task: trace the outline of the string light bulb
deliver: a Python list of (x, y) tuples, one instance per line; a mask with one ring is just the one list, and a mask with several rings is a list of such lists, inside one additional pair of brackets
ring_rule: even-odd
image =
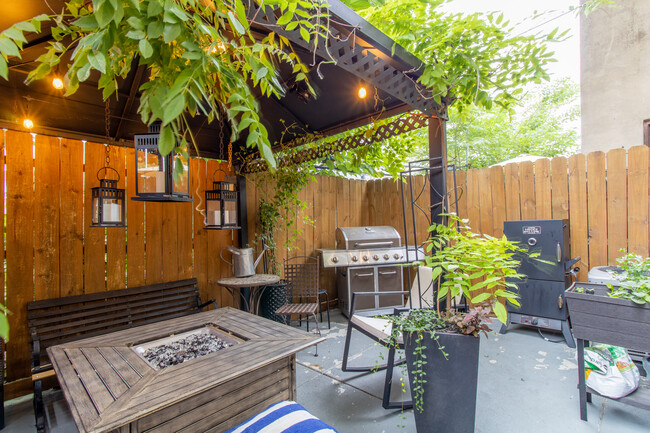
[(52, 81), (52, 85), (55, 89), (59, 90), (63, 89), (64, 85), (63, 81), (60, 77), (56, 76), (58, 77), (54, 77)]
[(367, 91), (365, 87), (361, 86), (358, 90), (358, 96), (360, 99), (364, 99), (367, 95)]
[(25, 118), (22, 123), (24, 128), (28, 129), (32, 129), (34, 126), (34, 124), (32, 120), (28, 118)]

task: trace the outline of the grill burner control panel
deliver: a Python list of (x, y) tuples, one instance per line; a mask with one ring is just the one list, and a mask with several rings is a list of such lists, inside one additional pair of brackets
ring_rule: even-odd
[(418, 259), (422, 260), (424, 256), (422, 248), (419, 248), (419, 254), (415, 254), (415, 247), (407, 247), (401, 247), (381, 248), (369, 250), (320, 250), (323, 258), (323, 267), (327, 268), (391, 264), (397, 264), (411, 262)]

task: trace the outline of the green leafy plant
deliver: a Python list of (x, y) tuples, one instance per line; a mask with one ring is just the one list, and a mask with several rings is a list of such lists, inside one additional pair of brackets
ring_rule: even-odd
[[(519, 307), (518, 294), (511, 289), (516, 289), (516, 284), (512, 280), (524, 277), (516, 271), (520, 263), (514, 255), (527, 252), (509, 240), (504, 236), (500, 238), (472, 233), (466, 221), (452, 215), (442, 215), (449, 220), (449, 224), (433, 224), (429, 229), (432, 235), (425, 248), (428, 255), (420, 266), (432, 267), (432, 278), (437, 288), (436, 306), (431, 308), (413, 309), (400, 314), (385, 317), (393, 323), (391, 341), (396, 348), (400, 336), (415, 339), (415, 364), (409, 372), (413, 385), (411, 392), (416, 410), (423, 412), (423, 385), (426, 381), (424, 367), (428, 361), (424, 355), (424, 342), (427, 335), (437, 342), (436, 334), (442, 332), (460, 333), (477, 337), (482, 331), (486, 336), (489, 329), (488, 324), (492, 322), (490, 315), (493, 313), (500, 322), (506, 323), (507, 318), (506, 301)], [(466, 313), (459, 313), (450, 308), (443, 311), (440, 304), (463, 294), (473, 307)], [(438, 346), (447, 358), (443, 347)]]
[(644, 258), (639, 255), (632, 253), (628, 253), (617, 259), (618, 266), (623, 269), (622, 273), (612, 275), (619, 281), (619, 285), (615, 286), (610, 283), (605, 283), (610, 290), (609, 297), (627, 299), (638, 304), (650, 303), (650, 258)]
[[(262, 196), (258, 208), (259, 229), (256, 233), (256, 243), (265, 245), (269, 248), (265, 258), (269, 272), (279, 275), (280, 269), (277, 256), (277, 247), (284, 246), (291, 249), (303, 230), (296, 225), (300, 212), (305, 209), (307, 204), (299, 198), (299, 193), (310, 181), (314, 180), (311, 165), (305, 164), (299, 166), (281, 167), (272, 172), (268, 171), (258, 174), (255, 179)], [(286, 241), (279, 244), (276, 240), (276, 235), (281, 226), (289, 232)], [(314, 223), (305, 215), (304, 222), (308, 224)]]

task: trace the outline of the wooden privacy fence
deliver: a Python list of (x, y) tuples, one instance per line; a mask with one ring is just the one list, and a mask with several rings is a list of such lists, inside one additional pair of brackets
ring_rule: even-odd
[[(581, 256), (579, 279), (586, 282), (588, 270), (593, 266), (614, 264), (622, 248), (648, 257), (649, 249), (649, 172), (650, 160), (647, 146), (637, 146), (626, 151), (622, 149), (563, 157), (456, 172), (457, 191), (459, 199), (458, 212), (462, 218), (468, 218), (473, 231), (498, 236), (503, 235), (503, 222), (507, 220), (548, 219), (569, 219), (572, 256)], [(281, 260), (291, 255), (315, 254), (315, 250), (321, 248), (334, 248), (334, 232), (339, 226), (391, 225), (396, 228), (405, 240), (400, 183), (390, 179), (366, 181), (318, 176), (299, 195), (308, 205), (304, 212), (315, 222), (311, 226), (299, 221), (297, 226), (304, 231), (293, 251), (281, 248), (278, 255)], [(253, 240), (256, 227), (256, 210), (261, 196), (253, 175), (249, 180), (247, 202), (250, 239)], [(419, 206), (423, 209), (429, 209), (429, 195), (424, 189), (424, 177), (416, 176), (403, 185), (408, 195), (412, 187)], [(336, 299), (335, 272), (330, 269), (321, 272), (321, 285), (328, 290), (331, 299)], [(418, 209), (415, 214), (415, 224), (419, 242), (426, 236), (428, 221), (423, 212)], [(407, 211), (407, 235), (409, 242), (413, 242), (413, 223)], [(450, 196), (453, 188), (453, 177), (450, 172), (447, 177)], [(288, 235), (285, 230), (278, 238), (286, 240)]]
[(227, 171), (226, 165), (214, 160), (194, 158), (191, 162), (191, 187), (194, 203), (146, 203), (129, 200), (135, 194), (134, 149), (110, 146), (110, 164), (121, 175), (118, 187), (126, 189), (126, 228), (90, 228), (91, 188), (98, 186), (96, 173), (104, 164), (105, 149), (103, 144), (9, 131), (0, 131), (4, 145), (4, 170), (0, 171), (5, 226), (6, 234), (4, 256), (6, 260), (5, 273), (0, 273), (9, 310), (10, 339), (6, 346), (6, 380), (15, 382), (7, 384), (7, 398), (28, 392), (32, 381), (26, 378), (30, 372), (29, 341), (26, 319), (26, 305), (28, 301), (95, 292), (195, 277), (198, 281), (202, 299), (215, 298), (220, 306), (232, 305), (232, 298), (215, 283), (219, 278), (231, 275), (230, 268), (218, 259), (220, 249), (237, 241), (234, 231), (203, 231), (203, 217), (195, 208), (205, 209), (204, 194), (207, 179), (211, 182), (213, 172), (220, 167)]

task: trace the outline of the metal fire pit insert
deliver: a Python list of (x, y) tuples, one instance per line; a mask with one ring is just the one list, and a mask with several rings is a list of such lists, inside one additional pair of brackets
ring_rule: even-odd
[[(155, 370), (159, 370), (210, 354), (227, 348), (245, 341), (230, 334), (217, 329), (214, 325), (207, 325), (203, 327), (176, 334), (172, 334), (167, 337), (149, 341), (131, 348), (134, 352)], [(212, 348), (196, 356), (189, 355), (176, 362), (170, 362), (165, 365), (165, 362), (161, 354), (150, 360), (146, 355), (148, 350), (163, 346), (178, 345), (183, 340), (185, 340), (192, 336), (211, 336), (217, 339), (211, 341), (217, 344), (222, 342), (224, 347)], [(186, 345), (188, 346), (176, 351), (188, 349), (198, 349), (190, 345)]]

